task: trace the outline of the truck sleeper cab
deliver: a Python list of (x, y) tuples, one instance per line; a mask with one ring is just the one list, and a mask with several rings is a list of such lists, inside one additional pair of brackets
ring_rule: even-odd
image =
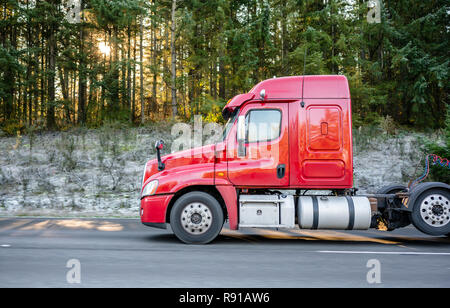
[(176, 236), (185, 243), (209, 243), (219, 234), (226, 218), (232, 231), (242, 227), (294, 228), (296, 224), (301, 228), (312, 229), (337, 229), (350, 230), (384, 226), (391, 230), (412, 223), (423, 232), (436, 235), (450, 234), (450, 198), (449, 185), (444, 183), (430, 183), (420, 184), (410, 190), (401, 185), (391, 185), (384, 187), (375, 195), (357, 196), (353, 184), (352, 127), (350, 93), (346, 76), (293, 76), (266, 80), (259, 83), (248, 93), (235, 96), (223, 109), (224, 118), (229, 119), (221, 142), (160, 157), (161, 141), (156, 146), (158, 159), (148, 161), (145, 167), (142, 184), (140, 214), (142, 223), (149, 226), (164, 228), (169, 222)]

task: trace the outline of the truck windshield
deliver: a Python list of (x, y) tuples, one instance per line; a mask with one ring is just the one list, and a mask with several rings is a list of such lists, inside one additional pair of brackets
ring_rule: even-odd
[(223, 139), (221, 140), (225, 140), (235, 121), (239, 113), (239, 108), (236, 108), (233, 112), (231, 116), (228, 120), (226, 124), (225, 125), (223, 132)]

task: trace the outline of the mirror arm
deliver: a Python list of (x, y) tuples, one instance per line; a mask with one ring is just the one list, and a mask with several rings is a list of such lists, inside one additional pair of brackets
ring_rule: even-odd
[(162, 162), (161, 157), (160, 151), (163, 147), (164, 145), (164, 141), (162, 140), (160, 140), (155, 143), (155, 147), (157, 156), (158, 166), (158, 171), (161, 171), (165, 169), (165, 164)]

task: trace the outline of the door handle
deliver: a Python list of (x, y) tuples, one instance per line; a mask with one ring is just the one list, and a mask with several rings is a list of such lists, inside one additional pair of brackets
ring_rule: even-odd
[(285, 164), (281, 164), (277, 166), (277, 177), (280, 179), (284, 177), (285, 175)]

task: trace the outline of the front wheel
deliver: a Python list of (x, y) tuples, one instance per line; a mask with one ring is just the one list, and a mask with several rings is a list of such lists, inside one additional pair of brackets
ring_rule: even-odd
[(171, 227), (175, 235), (182, 241), (189, 244), (205, 244), (210, 242), (215, 239), (220, 232), (224, 222), (224, 214), (218, 201), (208, 193), (195, 191), (197, 192), (190, 192), (180, 197), (175, 203), (170, 214), (170, 221)]
[(426, 234), (435, 235), (448, 235), (450, 232), (450, 191), (443, 189), (431, 189), (426, 191), (416, 200), (411, 217), (413, 223), (415, 227)]

